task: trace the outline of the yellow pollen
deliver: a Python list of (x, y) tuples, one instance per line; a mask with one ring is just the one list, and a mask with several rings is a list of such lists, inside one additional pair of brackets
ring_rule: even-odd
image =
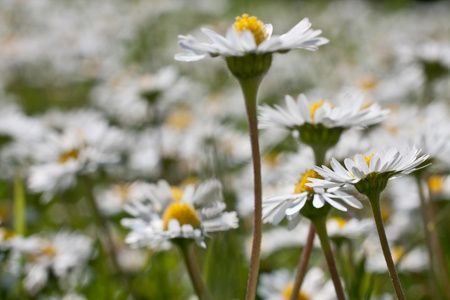
[(124, 201), (127, 200), (130, 188), (130, 184), (122, 183), (124, 184), (119, 184), (113, 187), (113, 193), (120, 197), (119, 198), (122, 202), (126, 202)]
[(364, 78), (360, 81), (360, 86), (363, 90), (370, 91), (374, 89), (378, 82), (377, 78), (372, 76)]
[(198, 213), (193, 207), (185, 203), (175, 202), (177, 203), (173, 203), (167, 207), (163, 215), (163, 219), (164, 227), (167, 231), (168, 227), (168, 224), (171, 219), (177, 219), (181, 226), (188, 224), (192, 225), (194, 228), (198, 228), (200, 225), (200, 221)]
[(338, 217), (332, 217), (334, 218), (330, 218), (330, 220), (335, 220), (338, 224), (339, 228), (345, 227), (343, 226), (346, 225), (348, 221), (348, 220)]
[(77, 149), (72, 149), (72, 150), (64, 152), (59, 158), (58, 161), (61, 164), (63, 164), (70, 160), (77, 160), (79, 156), (79, 150)]
[(49, 245), (47, 246), (42, 249), (42, 253), (45, 255), (52, 257), (55, 257), (57, 254), (56, 250), (51, 246)]
[(382, 202), (381, 205), (381, 211), (383, 222), (387, 222), (390, 218), (392, 213), (391, 209), (389, 205), (385, 204), (385, 202)]
[(392, 250), (392, 255), (394, 262), (398, 263), (397, 262), (405, 255), (405, 248), (401, 246), (394, 246)]
[(277, 166), (278, 165), (278, 161), (277, 159), (279, 155), (279, 153), (275, 152), (271, 152), (264, 157), (264, 161), (272, 168)]
[[(372, 157), (373, 157), (374, 154), (372, 154), (367, 156), (365, 155), (362, 156), (364, 157), (366, 161), (368, 166), (370, 166), (370, 162)], [(356, 161), (356, 155), (354, 158), (354, 161)]]
[(15, 233), (5, 228), (0, 228), (0, 235), (2, 239), (3, 240), (7, 240), (15, 236)]
[(180, 202), (182, 198), (184, 191), (180, 188), (175, 186), (171, 186), (171, 190), (174, 201), (175, 202)]
[(165, 121), (165, 124), (173, 128), (174, 129), (180, 130), (185, 129), (190, 125), (193, 118), (192, 113), (186, 110), (177, 110), (175, 111), (174, 111), (170, 114), (169, 115)]
[[(292, 292), (293, 288), (293, 284), (291, 283), (284, 289), (282, 293), (283, 297), (283, 299), (288, 300), (290, 299)], [(309, 300), (309, 297), (305, 295), (302, 291), (300, 291), (296, 299), (297, 300)]]
[(295, 187), (294, 193), (297, 194), (304, 192), (307, 192), (311, 194), (314, 194), (314, 190), (313, 188), (306, 185), (306, 183), (310, 183), (310, 181), (306, 178), (311, 178), (324, 179), (317, 172), (312, 169), (309, 169), (302, 175), (300, 179), (297, 183)]
[(444, 189), (444, 186), (445, 178), (439, 175), (432, 175), (434, 176), (430, 176), (428, 180), (428, 187), (431, 194), (439, 194), (443, 193)]
[(186, 186), (192, 184), (196, 184), (198, 182), (199, 178), (194, 176), (193, 177), (189, 177), (181, 182), (181, 186)]
[(310, 110), (311, 120), (313, 124), (314, 122), (314, 116), (315, 112), (319, 107), (323, 106), (323, 104), (327, 103), (331, 105), (333, 107), (329, 101), (327, 100), (321, 100), (319, 101), (314, 102), (309, 106)]
[(240, 33), (244, 31), (244, 30), (248, 30), (253, 34), (255, 41), (257, 45), (261, 44), (268, 36), (263, 22), (257, 19), (257, 17), (253, 16), (249, 17), (249, 15), (248, 14), (244, 14), (240, 17), (236, 17), (236, 21), (233, 25), (233, 29)]

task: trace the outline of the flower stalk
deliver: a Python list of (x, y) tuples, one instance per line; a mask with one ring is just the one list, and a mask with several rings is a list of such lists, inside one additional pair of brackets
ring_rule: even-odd
[(333, 254), (331, 250), (326, 228), (326, 216), (318, 216), (311, 219), (321, 243), (322, 248), (325, 256), (330, 273), (336, 291), (337, 299), (340, 300), (346, 300), (342, 284), (337, 269)]
[(24, 185), (22, 177), (20, 174), (17, 174), (14, 179), (14, 230), (16, 234), (24, 236), (26, 233), (26, 202)]
[[(419, 174), (416, 177), (419, 191), (419, 197), (421, 202), (421, 206), (422, 216), (424, 224), (424, 228), (429, 256), (429, 265), (430, 269), (429, 271), (432, 278), (434, 277), (434, 271), (433, 262), (436, 262), (437, 269), (440, 277), (444, 283), (449, 282), (450, 280), (445, 268), (445, 261), (444, 256), (438, 234), (436, 230), (436, 223), (435, 210), (433, 206), (432, 199), (429, 198), (425, 192), (424, 187), (425, 183)], [(448, 284), (444, 284), (444, 288), (446, 295), (446, 297), (450, 299), (450, 288)], [(431, 284), (435, 284), (434, 282)]]
[[(301, 255), (296, 274), (294, 281), (293, 289), (289, 300), (296, 300), (301, 288), (303, 281), (307, 271), (307, 268), (310, 258), (312, 252), (315, 235), (315, 231), (314, 224), (311, 222), (310, 226), (307, 239)], [(328, 151), (329, 147), (325, 146), (321, 147), (317, 145), (316, 147), (312, 146), (315, 156), (315, 164), (320, 165), (324, 164), (326, 152)]]
[(399, 300), (404, 300), (406, 299), (399, 279), (391, 253), (384, 226), (382, 218), (380, 202), (380, 192), (374, 192), (367, 194), (372, 210), (373, 214), (379, 237), (380, 242), (385, 260), (388, 268), (389, 274), (395, 290), (397, 296)]
[[(133, 294), (133, 290), (129, 278), (126, 276), (121, 267), (118, 260), (118, 256), (115, 244), (114, 243), (111, 231), (109, 227), (107, 219), (102, 215), (93, 194), (93, 187), (91, 182), (88, 177), (83, 177), (84, 184), (85, 184), (88, 203), (91, 207), (91, 209), (101, 231), (101, 234), (99, 231), (99, 236), (101, 243), (106, 253), (109, 254), (113, 267), (119, 274), (129, 293)], [(107, 246), (105, 246), (105, 241), (102, 242), (102, 235), (106, 241)]]
[(182, 256), (192, 282), (195, 291), (200, 300), (211, 300), (213, 299), (207, 287), (202, 278), (200, 269), (198, 265), (192, 241), (186, 239), (180, 238), (174, 243), (177, 244)]
[(255, 299), (260, 260), (260, 254), (262, 238), (262, 191), (261, 168), (261, 157), (259, 147), (257, 112), (257, 94), (260, 83), (262, 79), (262, 76), (258, 76), (246, 79), (238, 79), (242, 89), (245, 101), (249, 130), (252, 153), (254, 180), (254, 209), (253, 232), (253, 238), (247, 289), (246, 296), (246, 300), (250, 300)]
[(303, 249), (297, 270), (290, 298), (290, 300), (297, 300), (300, 292), (303, 281), (307, 271), (307, 267), (309, 262), (313, 247), (313, 243), (315, 236), (315, 229), (313, 223), (311, 223), (308, 234), (307, 240)]

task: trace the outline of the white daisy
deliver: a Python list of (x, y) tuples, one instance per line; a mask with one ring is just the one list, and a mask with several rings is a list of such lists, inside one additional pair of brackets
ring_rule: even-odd
[(92, 250), (92, 242), (90, 238), (81, 234), (65, 232), (61, 232), (50, 238), (44, 238), (36, 236), (29, 237), (28, 245), (19, 250), (24, 254), (26, 254), (27, 260), (25, 267), (27, 276), (24, 279), (24, 288), (33, 296), (44, 287), (48, 280), (49, 272), (58, 278), (65, 278), (72, 274), (81, 270), (90, 257)]
[[(262, 274), (260, 277), (258, 292), (262, 299), (267, 300), (283, 300), (290, 299), (293, 287), (293, 276), (287, 269), (281, 269), (268, 274)], [(335, 299), (336, 295), (331, 281), (327, 280), (324, 273), (320, 268), (314, 267), (307, 272), (305, 276), (301, 290), (297, 299), (310, 300), (321, 299), (319, 300)]]
[(312, 183), (305, 184), (315, 188), (329, 188), (340, 187), (346, 184), (356, 184), (365, 179), (370, 179), (376, 176), (385, 179), (393, 179), (413, 172), (418, 169), (422, 168), (421, 164), (428, 158), (428, 155), (419, 156), (420, 151), (415, 148), (403, 150), (399, 150), (394, 147), (386, 151), (379, 150), (367, 156), (360, 154), (355, 155), (353, 159), (346, 158), (344, 161), (345, 168), (333, 157), (331, 161), (331, 169), (323, 165), (322, 167), (314, 167), (314, 170), (325, 179), (315, 178), (308, 178)]
[(349, 219), (349, 220), (338, 217), (333, 217), (328, 219), (326, 224), (328, 236), (332, 239), (339, 238), (351, 239), (355, 239), (360, 237), (365, 236), (371, 231), (375, 230), (375, 224), (373, 219), (365, 219), (359, 220), (355, 218)]
[(362, 208), (362, 204), (357, 199), (350, 195), (336, 189), (330, 189), (326, 190), (322, 188), (312, 188), (308, 186), (308, 181), (312, 178), (322, 178), (318, 173), (313, 170), (307, 170), (302, 176), (295, 187), (294, 193), (270, 197), (263, 199), (263, 222), (270, 222), (275, 225), (281, 222), (281, 221), (285, 216), (289, 221), (288, 229), (291, 229), (295, 227), (301, 219), (300, 211), (305, 205), (307, 201), (312, 201), (313, 206), (316, 208), (320, 208), (324, 206), (326, 202), (335, 208), (342, 211), (347, 211), (347, 208), (343, 205), (345, 204), (355, 208)]
[(274, 108), (267, 106), (260, 107), (260, 127), (265, 128), (274, 126), (292, 130), (302, 126), (306, 123), (316, 125), (320, 124), (328, 128), (341, 127), (345, 128), (354, 127), (362, 128), (379, 123), (387, 117), (389, 110), (382, 110), (378, 104), (373, 104), (366, 108), (363, 107), (364, 96), (353, 96), (347, 93), (342, 100), (340, 105), (335, 107), (331, 102), (324, 100), (310, 103), (304, 94), (300, 94), (295, 101), (290, 95), (285, 95), (286, 109), (276, 105)]
[(131, 229), (131, 231), (126, 238), (126, 242), (135, 246), (146, 246), (153, 248), (160, 246), (168, 246), (168, 240), (182, 238), (192, 239), (205, 248), (204, 238), (209, 232), (222, 231), (238, 227), (238, 221), (236, 212), (224, 212), (225, 206), (223, 199), (221, 182), (215, 180), (211, 180), (200, 183), (196, 189), (194, 185), (188, 185), (183, 189), (171, 186), (165, 181), (161, 181), (150, 186), (150, 201), (143, 202), (137, 201), (125, 205), (124, 209), (136, 218), (126, 218), (121, 221), (122, 225)]
[(191, 35), (186, 36), (180, 35), (179, 46), (188, 52), (176, 54), (174, 59), (182, 61), (196, 61), (211, 56), (219, 56), (230, 57), (243, 56), (249, 53), (253, 53), (260, 54), (278, 52), (285, 52), (297, 48), (312, 50), (317, 50), (318, 46), (325, 44), (329, 41), (322, 37), (318, 37), (322, 31), (320, 30), (310, 30), (311, 24), (307, 18), (301, 21), (288, 32), (280, 36), (272, 36), (273, 26), (270, 24), (265, 24), (253, 16), (244, 14), (240, 17), (236, 17), (236, 21), (233, 26), (228, 29), (224, 37), (209, 29), (202, 28), (202, 32), (208, 36), (212, 43), (207, 43), (199, 41)]
[(134, 201), (144, 201), (148, 197), (149, 191), (149, 184), (145, 182), (139, 181), (128, 183), (123, 183), (115, 184), (101, 190), (95, 190), (96, 200), (99, 207), (105, 214), (110, 215), (116, 214), (120, 212), (124, 204)]
[(57, 129), (48, 131), (46, 136), (32, 145), (34, 164), (30, 169), (28, 176), (28, 188), (33, 192), (44, 192), (44, 199), (48, 200), (57, 192), (66, 190), (75, 184), (79, 174), (88, 174), (94, 172), (102, 165), (118, 163), (123, 146), (122, 142), (124, 138), (121, 131), (109, 125), (101, 116), (93, 112), (81, 111), (73, 114), (59, 113), (47, 115), (50, 119), (49, 124)]

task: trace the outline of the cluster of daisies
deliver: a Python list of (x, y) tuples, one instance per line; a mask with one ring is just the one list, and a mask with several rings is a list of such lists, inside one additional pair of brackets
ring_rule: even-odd
[[(230, 3), (224, 0), (212, 4), (196, 0), (200, 12), (177, 0), (165, 2), (139, 1), (129, 6), (118, 0), (92, 4), (84, 1), (64, 7), (52, 0), (35, 2), (7, 1), (0, 11), (0, 66), (0, 299), (17, 299), (24, 296), (36, 299), (242, 299), (305, 299), (385, 299), (417, 297), (436, 299), (450, 297), (447, 230), (444, 226), (450, 198), (450, 114), (448, 107), (450, 88), (450, 46), (446, 24), (450, 7), (444, 3), (427, 4), (425, 11), (413, 8), (385, 15), (366, 2), (342, 1), (329, 3), (316, 12), (312, 3), (304, 7), (311, 17), (298, 20), (291, 3), (276, 8), (264, 2), (265, 19), (273, 19), (276, 27), (248, 14), (241, 14), (232, 25), (214, 21), (206, 28), (185, 32), (198, 26), (198, 20), (179, 17), (188, 14), (219, 20)], [(255, 108), (258, 127), (246, 127), (245, 110)], [(255, 136), (259, 137), (260, 163), (255, 156)], [(322, 30), (312, 29), (311, 18)]]

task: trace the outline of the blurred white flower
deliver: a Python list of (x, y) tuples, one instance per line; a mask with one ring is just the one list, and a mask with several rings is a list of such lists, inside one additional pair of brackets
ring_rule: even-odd
[(34, 165), (30, 167), (27, 181), (28, 187), (32, 192), (44, 192), (44, 199), (49, 200), (56, 192), (63, 191), (73, 186), (76, 182), (78, 174), (88, 174), (97, 171), (99, 166), (118, 163), (123, 146), (122, 142), (124, 138), (121, 131), (111, 126), (97, 114), (88, 112), (80, 112), (76, 114), (58, 114), (50, 115), (49, 123), (58, 130), (49, 130), (44, 138), (32, 145)]
[(100, 210), (102, 210), (105, 214), (110, 215), (116, 214), (122, 211), (123, 206), (127, 203), (135, 201), (143, 201), (149, 197), (150, 187), (148, 183), (140, 181), (136, 181), (129, 183), (121, 183), (112, 185), (107, 188), (102, 189), (95, 192), (97, 202)]
[[(37, 236), (33, 236), (29, 237), (28, 247), (23, 247), (18, 250), (26, 255), (26, 265), (25, 263), (26, 276), (24, 279), (24, 287), (31, 295), (35, 295), (44, 287), (47, 282), (48, 278), (50, 272), (59, 279), (66, 278), (72, 273), (81, 271), (89, 259), (92, 251), (92, 242), (90, 238), (81, 234), (66, 232), (60, 232), (54, 236), (49, 238), (45, 238)], [(34, 247), (29, 246), (34, 245)]]
[[(258, 293), (263, 300), (285, 300), (290, 298), (293, 287), (293, 276), (287, 269), (280, 269), (269, 274), (267, 273), (260, 275), (260, 279), (258, 287)], [(298, 299), (319, 300), (331, 300), (336, 298), (335, 291), (331, 281), (326, 279), (326, 276), (320, 268), (314, 267), (309, 270), (306, 274), (299, 294)]]

